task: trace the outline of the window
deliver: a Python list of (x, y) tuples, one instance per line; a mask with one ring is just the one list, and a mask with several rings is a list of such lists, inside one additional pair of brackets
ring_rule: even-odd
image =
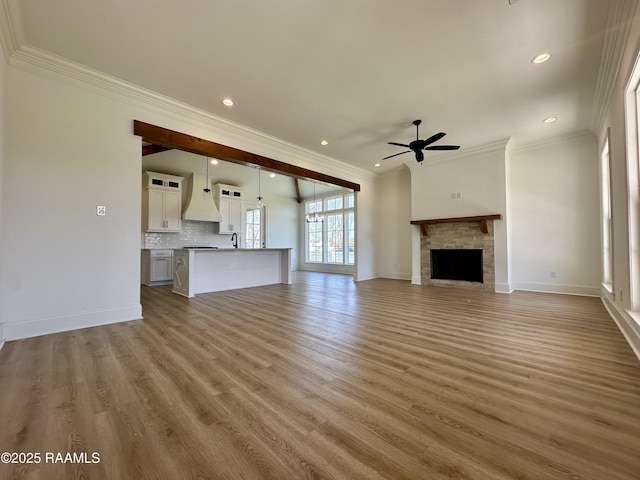
[(327, 252), (326, 263), (344, 263), (344, 213), (340, 212), (340, 213), (329, 214), (325, 217), (327, 233)]
[[(630, 299), (623, 298), (624, 290), (615, 284), (615, 278), (613, 278), (613, 295), (617, 301), (630, 304), (631, 311), (640, 313), (640, 183), (639, 179), (640, 169), (640, 123), (639, 119), (640, 111), (640, 69), (637, 61), (625, 94), (625, 114), (627, 166), (629, 250), (630, 290)], [(608, 151), (609, 156), (613, 158), (611, 154), (612, 148), (611, 142), (609, 142)], [(611, 252), (615, 251), (615, 245), (610, 245)]]
[(347, 225), (346, 224), (347, 247), (347, 259), (346, 263), (353, 266), (355, 259), (355, 211), (351, 211), (346, 213)]
[(245, 244), (246, 248), (262, 248), (262, 238), (263, 232), (261, 219), (262, 217), (262, 211), (258, 208), (255, 208), (246, 210), (246, 227)]
[(612, 239), (611, 206), (610, 170), (609, 147), (609, 140), (607, 135), (604, 147), (601, 154), (601, 192), (602, 196), (601, 201), (602, 233), (602, 283), (609, 292), (612, 293), (613, 270)]
[(355, 261), (355, 200), (354, 193), (333, 196), (317, 200), (305, 202), (305, 214), (319, 213), (323, 214), (323, 222), (306, 222), (305, 230), (306, 250), (306, 261), (310, 263), (319, 263), (339, 265), (353, 265)]
[(307, 262), (319, 263), (323, 263), (323, 241), (322, 228), (323, 224), (320, 222), (315, 223), (307, 223)]

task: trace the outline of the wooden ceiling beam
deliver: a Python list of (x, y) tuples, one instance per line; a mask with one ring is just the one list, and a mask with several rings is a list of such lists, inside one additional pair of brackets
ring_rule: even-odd
[(200, 155), (211, 157), (230, 162), (247, 166), (255, 167), (305, 180), (313, 180), (342, 187), (356, 191), (360, 191), (359, 184), (269, 158), (224, 145), (136, 120), (134, 120), (134, 135), (140, 136), (144, 141), (170, 149), (177, 149)]
[(302, 203), (302, 200), (300, 187), (298, 178), (294, 178), (296, 195), (296, 200), (298, 204)]
[(143, 145), (142, 148), (142, 156), (144, 156), (171, 150), (171, 148), (157, 145), (153, 144), (148, 144), (150, 145)]

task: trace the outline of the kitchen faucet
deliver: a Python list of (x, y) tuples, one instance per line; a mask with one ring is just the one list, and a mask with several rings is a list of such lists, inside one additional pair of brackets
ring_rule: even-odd
[(238, 234), (234, 232), (231, 237), (231, 241), (234, 247), (234, 248), (238, 248)]

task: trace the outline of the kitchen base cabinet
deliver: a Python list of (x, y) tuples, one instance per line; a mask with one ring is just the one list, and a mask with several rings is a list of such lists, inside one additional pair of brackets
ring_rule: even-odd
[(154, 250), (148, 249), (143, 249), (141, 257), (141, 283), (149, 286), (169, 284), (173, 283), (173, 250), (167, 249), (158, 249)]
[(291, 248), (239, 249), (185, 249), (174, 250), (174, 271), (173, 292), (180, 295), (191, 298), (198, 294), (203, 293), (245, 288), (282, 283), (291, 284)]

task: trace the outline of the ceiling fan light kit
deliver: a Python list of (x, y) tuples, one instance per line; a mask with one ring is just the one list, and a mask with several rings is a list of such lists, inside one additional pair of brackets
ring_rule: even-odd
[(447, 134), (441, 131), (424, 140), (419, 140), (419, 127), (422, 122), (420, 119), (412, 121), (416, 128), (416, 140), (409, 143), (410, 144), (405, 144), (394, 142), (389, 142), (387, 144), (409, 148), (409, 150), (388, 156), (382, 159), (385, 160), (400, 155), (411, 152), (414, 152), (416, 161), (420, 163), (424, 160), (424, 150), (436, 150), (440, 151), (449, 150), (457, 150), (461, 147), (458, 145), (440, 145), (432, 146), (431, 144), (439, 140)]

